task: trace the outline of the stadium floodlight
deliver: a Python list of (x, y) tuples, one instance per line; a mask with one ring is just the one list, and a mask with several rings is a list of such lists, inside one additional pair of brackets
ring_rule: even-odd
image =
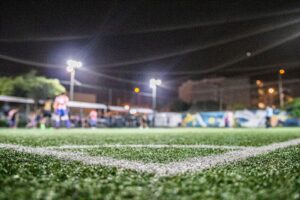
[(153, 126), (155, 126), (155, 114), (156, 106), (157, 86), (161, 85), (162, 83), (163, 82), (159, 79), (155, 79), (154, 78), (150, 79), (150, 87), (152, 90), (152, 101), (153, 117)]
[(70, 59), (68, 60), (67, 61), (67, 65), (73, 67), (74, 68), (78, 68), (82, 67), (82, 63), (81, 62)]
[(156, 79), (152, 78), (151, 80), (150, 78), (150, 87), (151, 89), (155, 88), (163, 83), (162, 82), (160, 79)]
[(80, 68), (81, 66), (82, 68), (82, 64), (81, 62), (70, 59), (68, 60), (67, 61), (67, 68), (66, 68), (69, 73), (70, 73), (70, 99), (73, 100), (74, 98), (74, 89), (75, 77), (75, 73), (76, 69)]

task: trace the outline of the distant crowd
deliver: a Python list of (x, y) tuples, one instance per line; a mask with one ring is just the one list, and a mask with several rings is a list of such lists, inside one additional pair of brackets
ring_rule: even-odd
[[(63, 127), (68, 128), (86, 128), (109, 127), (134, 127), (147, 128), (153, 125), (153, 116), (149, 116), (146, 114), (140, 114), (136, 113), (132, 114), (128, 112), (113, 112), (109, 110), (93, 109), (84, 110), (76, 109), (72, 109), (72, 114), (68, 108), (69, 98), (65, 93), (63, 93), (53, 98), (55, 99), (48, 98), (34, 107), (33, 111), (24, 112), (20, 107), (15, 106), (5, 103), (2, 107), (2, 111), (0, 114), (0, 120), (5, 121), (7, 126), (11, 128), (21, 127), (32, 128), (39, 128), (43, 129), (52, 127), (57, 128)], [(223, 118), (224, 122), (224, 127), (234, 127), (234, 115), (232, 111), (227, 111)], [(265, 111), (265, 127), (268, 128), (272, 127), (273, 107), (267, 107)], [(182, 126), (181, 121), (177, 126)], [(0, 127), (3, 127), (3, 123), (1, 123)], [(166, 119), (169, 123), (169, 118)]]
[[(38, 106), (34, 111), (29, 113), (26, 117), (26, 123), (25, 127), (30, 128), (39, 128), (44, 129), (50, 127), (58, 128), (62, 127), (69, 128), (73, 127), (82, 128), (110, 127), (133, 127), (148, 128), (150, 123), (149, 117), (145, 114), (136, 114), (132, 115), (128, 114), (122, 114), (108, 111), (104, 112), (103, 110), (91, 109), (89, 110), (88, 114), (80, 113), (75, 113), (71, 114), (68, 107), (69, 97), (64, 93), (63, 93), (53, 98), (55, 99), (47, 98), (42, 104), (42, 106)], [(18, 107), (10, 107), (10, 104), (5, 103), (2, 108), (2, 111), (9, 127), (14, 128), (18, 127), (19, 123), (19, 116), (20, 112)]]

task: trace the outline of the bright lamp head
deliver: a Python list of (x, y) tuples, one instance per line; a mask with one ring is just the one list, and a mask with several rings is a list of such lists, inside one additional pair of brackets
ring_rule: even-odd
[(150, 88), (152, 88), (152, 89), (162, 84), (162, 81), (160, 79), (156, 79), (152, 78), (151, 80), (150, 78)]
[(70, 60), (67, 61), (67, 65), (74, 68), (78, 68), (82, 67), (82, 63), (81, 62), (70, 59)]
[(151, 78), (153, 79), (150, 79), (150, 88), (152, 88), (156, 87), (155, 84), (155, 79)]
[(159, 78), (157, 81), (156, 79), (156, 85), (158, 85), (158, 86), (162, 84), (162, 82)]

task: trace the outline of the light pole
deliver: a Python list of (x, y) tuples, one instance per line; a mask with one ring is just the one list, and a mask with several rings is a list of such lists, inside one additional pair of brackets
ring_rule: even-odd
[(155, 126), (155, 118), (156, 110), (156, 106), (157, 86), (161, 85), (162, 81), (160, 79), (156, 79), (152, 78), (151, 80), (150, 78), (150, 87), (152, 90), (152, 102), (153, 118), (153, 126)]
[(73, 100), (74, 98), (74, 89), (75, 77), (75, 73), (76, 69), (82, 67), (82, 63), (78, 61), (72, 60), (68, 60), (67, 63), (67, 70), (70, 74), (70, 100)]
[(139, 106), (140, 102), (139, 103), (139, 98), (140, 88), (139, 87), (135, 87), (134, 90), (135, 95), (136, 93), (136, 105)]
[(280, 69), (278, 73), (278, 87), (279, 95), (280, 107), (283, 108), (284, 104), (284, 99), (283, 86), (282, 75), (286, 74), (285, 73), (285, 70), (284, 69)]

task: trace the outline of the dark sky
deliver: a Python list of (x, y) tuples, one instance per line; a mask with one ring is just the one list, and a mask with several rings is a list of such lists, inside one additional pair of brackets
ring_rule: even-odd
[[(119, 1), (115, 0), (105, 1), (94, 1), (88, 0), (80, 1), (46, 0), (6, 1), (2, 0), (0, 10), (1, 21), (0, 32), (0, 55), (42, 63), (64, 66), (67, 59), (71, 58), (81, 60), (86, 68), (118, 78), (134, 81), (144, 82), (153, 76), (161, 78), (171, 86), (188, 79), (197, 79), (220, 76), (249, 76), (269, 80), (276, 79), (276, 67), (286, 66), (288, 78), (297, 78), (300, 74), (300, 1), (277, 0), (261, 1), (250, 0), (220, 1), (159, 0)], [(2, 75), (26, 72), (34, 68), (42, 74), (66, 80), (70, 78), (64, 69), (40, 68), (0, 59), (0, 71)], [(115, 81), (83, 72), (77, 74), (78, 80), (87, 83), (111, 87), (120, 87), (129, 88), (135, 85)], [(246, 56), (246, 52), (251, 52), (251, 57)]]

